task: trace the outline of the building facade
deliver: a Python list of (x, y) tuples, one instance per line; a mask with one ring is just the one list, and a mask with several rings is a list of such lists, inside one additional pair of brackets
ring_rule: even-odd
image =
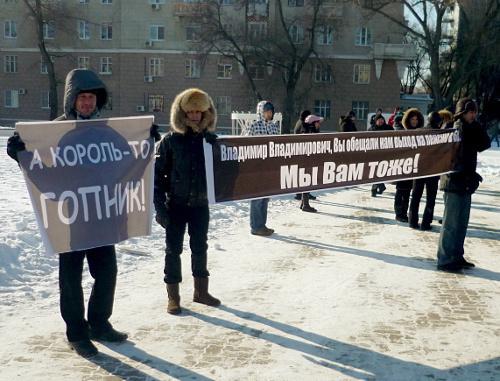
[[(217, 104), (220, 130), (231, 129), (231, 111), (253, 112), (258, 101), (249, 83), (247, 72), (236, 61), (216, 53), (201, 55), (196, 48), (196, 33), (202, 20), (197, 19), (202, 1), (175, 2), (166, 0), (44, 0), (58, 9), (45, 18), (43, 26), (44, 39), (55, 66), (60, 110), (62, 110), (64, 80), (67, 73), (74, 68), (88, 68), (94, 70), (108, 86), (111, 97), (104, 117), (118, 117), (153, 114), (157, 123), (164, 129), (168, 129), (171, 104), (176, 94), (189, 87), (198, 87), (208, 92)], [(316, 35), (315, 52), (310, 65), (304, 66), (296, 91), (296, 114), (290, 117), (295, 122), (300, 110), (306, 108), (324, 117), (323, 131), (338, 131), (338, 118), (353, 109), (361, 120), (377, 108), (389, 112), (400, 103), (400, 80), (406, 67), (415, 57), (415, 46), (403, 44), (404, 31), (380, 16), (367, 14), (353, 3), (325, 1), (319, 11), (330, 16)], [(48, 74), (38, 47), (35, 21), (22, 0), (0, 0), (0, 24), (4, 28), (0, 40), (0, 55), (2, 62), (0, 73), (0, 125), (11, 126), (18, 121), (48, 120), (50, 112)], [(244, 23), (249, 33), (271, 33), (279, 21), (278, 3), (273, 0), (216, 0), (222, 12), (232, 16), (234, 23)], [(274, 103), (278, 111), (283, 110), (283, 83), (275, 67), (258, 67), (250, 73), (261, 95)], [(310, 11), (309, 0), (283, 0), (284, 15), (306, 14)], [(301, 33), (307, 33), (307, 25), (294, 25), (289, 34), (301, 42)], [(403, 6), (394, 5), (394, 14), (403, 19)], [(266, 16), (257, 20), (256, 15)]]

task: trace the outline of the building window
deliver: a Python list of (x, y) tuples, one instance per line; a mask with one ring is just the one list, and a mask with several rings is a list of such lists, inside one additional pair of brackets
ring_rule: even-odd
[(370, 82), (370, 65), (354, 65), (354, 83), (357, 84), (369, 84)]
[(225, 33), (230, 36), (232, 36), (234, 28), (233, 29), (233, 24), (228, 24), (224, 23), (226, 24), (222, 24), (222, 28)]
[[(42, 58), (40, 62), (41, 66), (40, 67), (40, 73), (43, 74), (48, 74), (48, 70), (47, 66), (46, 61)], [(55, 57), (51, 56), (51, 61), (54, 62), (54, 58)]]
[(315, 68), (315, 81), (318, 82), (331, 82), (331, 76), (332, 70), (330, 65), (325, 65), (317, 64)]
[(216, 105), (217, 113), (220, 115), (230, 115), (231, 113), (231, 97), (229, 96), (219, 96), (217, 97), (216, 98)]
[(6, 90), (5, 93), (4, 102), (4, 106), (7, 108), (17, 108), (19, 107), (19, 103), (18, 99), (19, 95), (18, 90)]
[(250, 65), (248, 69), (250, 77), (255, 80), (263, 80), (264, 78), (264, 74), (265, 70), (264, 66)]
[(102, 57), (100, 61), (100, 74), (112, 74), (112, 58), (110, 57)]
[(263, 22), (252, 22), (248, 23), (248, 31), (249, 37), (265, 37), (267, 34), (267, 23)]
[(78, 3), (83, 4), (89, 4), (89, 1), (91, 0), (78, 0)]
[(247, 4), (248, 10), (247, 16), (268, 16), (267, 5), (268, 1), (266, 0), (249, 0)]
[(151, 76), (160, 77), (164, 76), (164, 59), (162, 58), (150, 58), (149, 61), (149, 75)]
[(234, 0), (220, 0), (220, 5), (234, 5)]
[(113, 0), (101, 0), (101, 4), (112, 4), (113, 2)]
[(9, 20), (5, 20), (4, 23), (4, 37), (7, 38), (17, 38), (17, 22), (15, 21)]
[(163, 24), (151, 24), (150, 27), (150, 40), (157, 41), (163, 41), (164, 39), (164, 33), (165, 29)]
[(87, 40), (90, 39), (90, 23), (87, 21), (81, 20), (79, 21), (78, 22), (78, 35), (79, 39), (83, 40)]
[(151, 112), (162, 112), (164, 108), (164, 95), (156, 94), (150, 94), (148, 98), (149, 98), (148, 105), (149, 103), (149, 109), (147, 109)]
[(78, 69), (90, 69), (90, 58), (88, 57), (83, 56), (79, 56), (78, 59)]
[(355, 112), (357, 119), (361, 119), (366, 120), (367, 118), (369, 107), (369, 102), (365, 101), (353, 101), (352, 104), (352, 110)]
[(113, 27), (112, 22), (102, 22), (101, 25), (101, 40), (112, 40), (112, 31)]
[(332, 45), (333, 43), (333, 28), (330, 26), (320, 26), (318, 27), (317, 40), (317, 44), (320, 45)]
[(231, 79), (232, 77), (232, 64), (218, 64), (217, 74), (217, 78), (220, 79)]
[(6, 55), (4, 59), (4, 72), (7, 73), (17, 73), (18, 71), (18, 56), (12, 55)]
[(198, 60), (190, 59), (186, 59), (186, 66), (185, 77), (188, 78), (200, 78), (200, 61)]
[(109, 92), (108, 90), (107, 103), (105, 106), (105, 110), (112, 110), (113, 108), (112, 103), (113, 105), (113, 94), (110, 90)]
[(371, 28), (356, 28), (356, 32), (355, 43), (356, 46), (370, 46), (371, 44)]
[(288, 5), (291, 7), (295, 7), (304, 6), (304, 0), (288, 0)]
[(315, 100), (314, 103), (314, 114), (321, 117), (326, 118), (324, 119), (330, 118), (330, 116), (331, 104), (329, 100)]
[(17, 3), (17, 0), (5, 0), (5, 3), (8, 3), (12, 4)]
[(150, 4), (165, 4), (165, 0), (150, 0)]
[(43, 35), (44, 39), (54, 39), (55, 37), (55, 27), (53, 22), (50, 21), (43, 24)]
[(199, 36), (200, 26), (198, 23), (186, 23), (186, 41), (197, 41), (199, 40)]
[(50, 92), (48, 91), (41, 91), (41, 108), (44, 109), (50, 109)]
[(293, 25), (289, 27), (289, 33), (293, 43), (298, 44), (302, 43), (304, 38), (303, 35), (303, 27), (301, 26)]

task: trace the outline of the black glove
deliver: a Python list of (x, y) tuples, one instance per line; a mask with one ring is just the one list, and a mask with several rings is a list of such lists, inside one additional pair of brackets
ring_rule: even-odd
[(212, 144), (212, 145), (217, 141), (218, 137), (216, 134), (208, 132), (207, 130), (203, 130), (202, 135), (204, 139), (208, 142), (206, 143)]
[(16, 131), (13, 136), (12, 136), (8, 139), (7, 146), (7, 153), (10, 157), (18, 162), (18, 152), (22, 151), (26, 149), (25, 144), (20, 137), (18, 132)]
[(169, 223), (168, 210), (166, 203), (155, 203), (155, 208), (156, 212), (155, 219), (157, 223), (165, 229), (166, 229)]
[(161, 140), (161, 136), (159, 132), (159, 126), (156, 124), (152, 124), (151, 128), (150, 129), (150, 136), (155, 140), (153, 141), (157, 142)]

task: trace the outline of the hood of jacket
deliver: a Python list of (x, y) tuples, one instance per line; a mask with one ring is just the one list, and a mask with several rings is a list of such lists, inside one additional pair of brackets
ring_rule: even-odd
[[(258, 102), (256, 111), (257, 113), (257, 121), (263, 122), (262, 123), (266, 126), (273, 123), (274, 123), (273, 120), (274, 119), (268, 120), (264, 117), (264, 107), (266, 104), (270, 104), (272, 107), (272, 103), (268, 101), (263, 100), (263, 101)], [(273, 119), (274, 117), (274, 112), (273, 114)]]
[(99, 112), (106, 106), (108, 99), (108, 92), (106, 86), (101, 80), (93, 71), (86, 69), (75, 69), (67, 73), (64, 96), (64, 114), (67, 119), (76, 119), (77, 115), (75, 108), (75, 103), (77, 95), (81, 92), (90, 91), (97, 91), (97, 111)]
[[(402, 120), (402, 124), (406, 130), (410, 130), (423, 127), (425, 123), (424, 117), (420, 111), (416, 108), (411, 108), (405, 112)], [(418, 123), (416, 127), (411, 127), (410, 122), (410, 120), (413, 116), (417, 116), (418, 120)]]
[[(192, 88), (179, 93), (174, 100), (171, 107), (170, 122), (172, 131), (185, 135), (190, 129), (196, 132), (201, 132), (205, 130), (212, 132), (216, 131), (217, 112), (212, 98), (206, 93), (199, 89)], [(197, 125), (191, 122), (186, 116), (186, 112), (183, 107), (191, 111), (201, 111), (203, 115), (201, 122)], [(194, 110), (197, 108), (204, 108), (199, 110)]]

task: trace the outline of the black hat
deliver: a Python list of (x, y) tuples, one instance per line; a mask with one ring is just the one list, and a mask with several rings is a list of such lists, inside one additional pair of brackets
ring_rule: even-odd
[(375, 118), (375, 122), (376, 121), (380, 119), (383, 119), (385, 123), (385, 118), (382, 114), (378, 114)]
[(438, 112), (434, 111), (433, 111), (428, 114), (427, 119), (428, 124), (433, 127), (439, 127), (439, 126), (442, 122), (442, 118), (440, 114)]
[(351, 111), (348, 112), (347, 116), (350, 117), (356, 117), (356, 116), (355, 112), (351, 110)]

